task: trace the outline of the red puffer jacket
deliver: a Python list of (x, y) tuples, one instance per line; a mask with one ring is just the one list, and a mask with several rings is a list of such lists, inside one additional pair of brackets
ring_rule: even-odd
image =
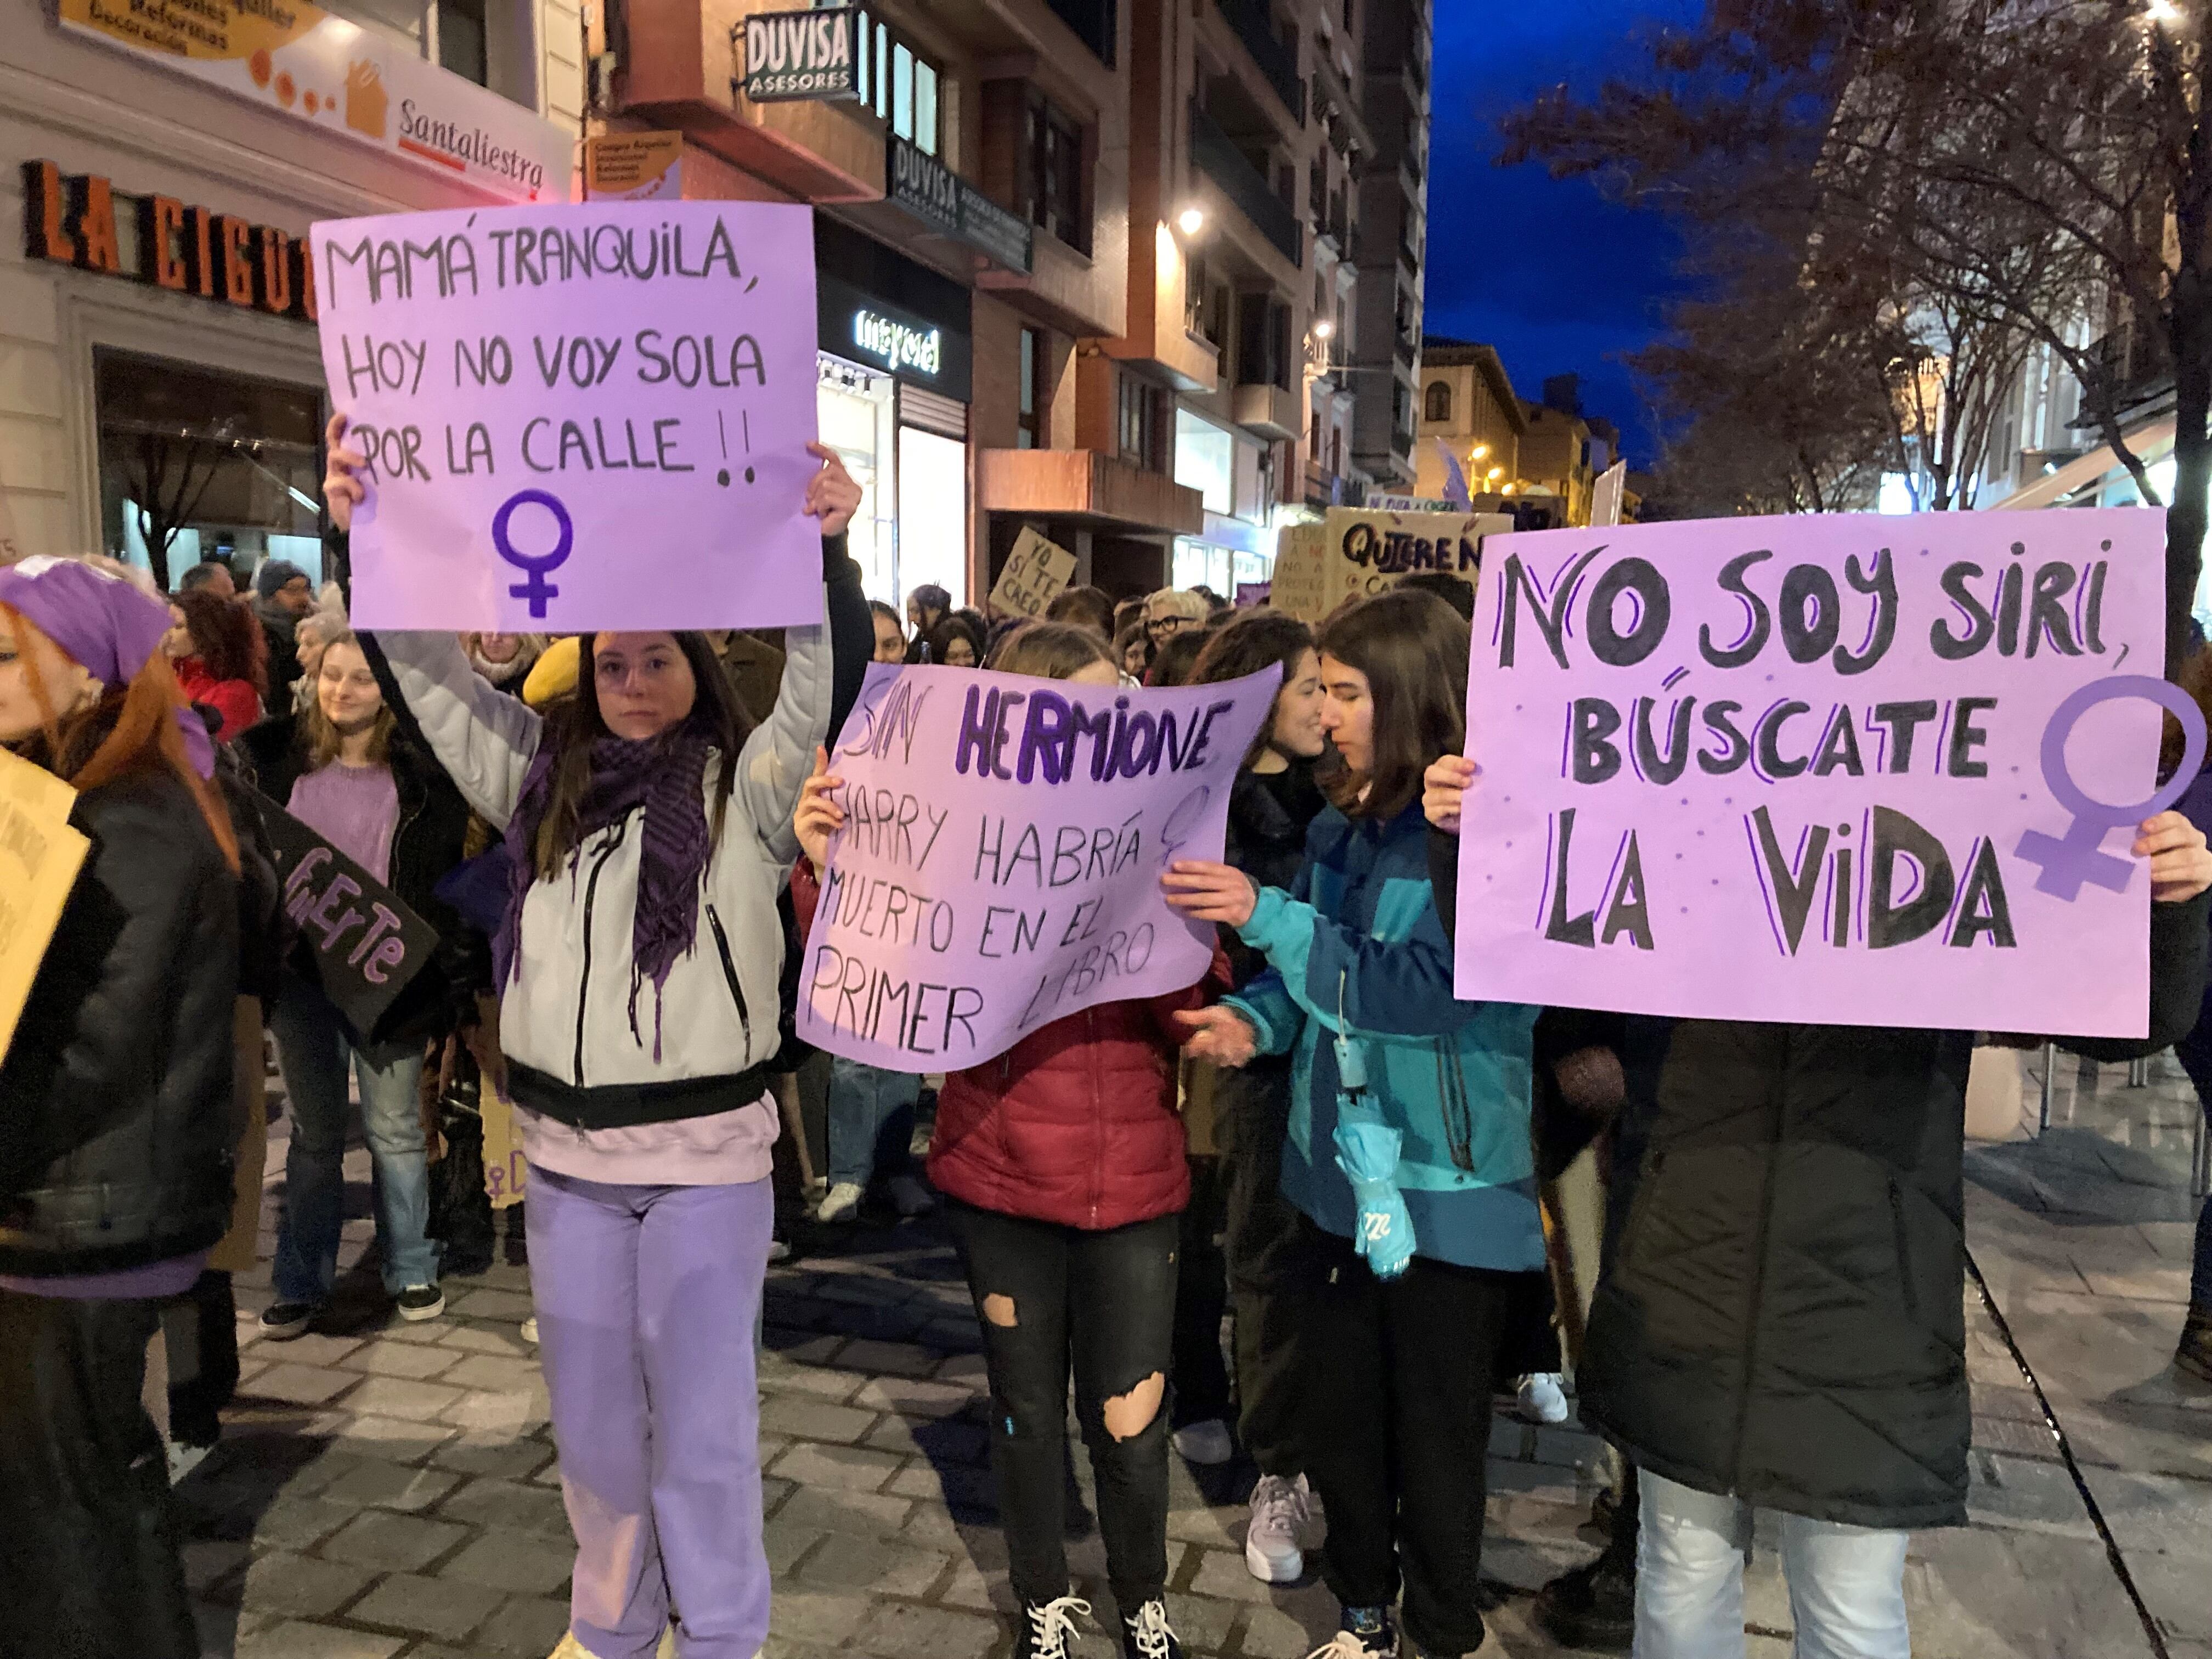
[(1212, 1000), (1211, 987), (1202, 983), (1170, 996), (1101, 1005), (1053, 1021), (989, 1062), (948, 1075), (940, 1091), (928, 1174), (936, 1188), (957, 1200), (988, 1211), (1094, 1231), (1120, 1227), (1182, 1210), (1190, 1196), (1185, 1135), (1176, 1109), (1176, 1048), (1183, 1036), (1171, 1015)]

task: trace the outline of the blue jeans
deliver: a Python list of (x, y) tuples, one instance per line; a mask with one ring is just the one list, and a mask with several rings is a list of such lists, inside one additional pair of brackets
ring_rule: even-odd
[(910, 1147), (921, 1079), (919, 1075), (890, 1071), (840, 1057), (834, 1059), (827, 1101), (828, 1177), (831, 1184), (848, 1183), (866, 1187), (874, 1173), (893, 1176), (909, 1171)]
[(289, 974), (270, 1021), (293, 1118), (287, 1164), (286, 1187), (271, 1277), (278, 1301), (319, 1304), (327, 1298), (335, 1278), (343, 1218), (349, 1062), (358, 1081), (365, 1134), (372, 1156), (384, 1285), (394, 1297), (409, 1285), (436, 1283), (439, 1246), (426, 1236), (429, 1206), (428, 1161), (417, 1093), (423, 1062), (421, 1045), (406, 1042), (354, 1048), (335, 1009), (318, 988)]
[[(1700, 1492), (1643, 1470), (1633, 1659), (1716, 1659), (1744, 1654), (1743, 1552), (1750, 1536), (1752, 1510), (1735, 1498)], [(1784, 1565), (1795, 1619), (1795, 1659), (1911, 1659), (1902, 1578), (1909, 1534), (1823, 1522), (1782, 1514)]]

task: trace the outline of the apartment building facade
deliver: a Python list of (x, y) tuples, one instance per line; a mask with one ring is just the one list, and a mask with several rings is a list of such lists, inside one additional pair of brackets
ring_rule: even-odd
[(318, 218), (568, 198), (585, 99), (580, 26), (574, 0), (343, 0), (259, 7), (236, 0), (130, 10), (76, 0), (0, 0), (0, 197), (14, 234), (0, 249), (0, 500), (21, 554), (105, 551), (178, 571), (217, 552), (244, 565), (281, 555), (319, 573), (320, 440), (326, 407), (305, 237)]
[(1362, 56), (1365, 118), (1377, 147), (1360, 173), (1356, 260), (1361, 273), (1349, 370), (1358, 383), (1352, 452), (1356, 464), (1382, 489), (1398, 493), (1413, 488), (1425, 294), (1432, 70), (1431, 0), (1371, 0)]

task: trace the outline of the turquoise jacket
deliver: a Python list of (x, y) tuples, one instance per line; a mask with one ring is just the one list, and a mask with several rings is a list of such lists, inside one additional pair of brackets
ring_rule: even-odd
[(1228, 1002), (1251, 1018), (1261, 1053), (1295, 1053), (1291, 1113), (1282, 1176), (1284, 1194), (1325, 1231), (1353, 1238), (1357, 1209), (1351, 1183), (1336, 1164), (1339, 1073), (1334, 1038), (1344, 1028), (1363, 1046), (1371, 1109), (1403, 1137), (1396, 1181), (1413, 1224), (1417, 1255), (1459, 1266), (1507, 1271), (1540, 1270), (1546, 1261), (1530, 1139), (1533, 1030), (1540, 1010), (1525, 1004), (1459, 1002), (1453, 995), (1453, 951), (1436, 911), (1427, 871), (1426, 827), (1417, 803), (1388, 823), (1351, 819), (1330, 807), (1309, 829), (1306, 861), (1289, 892), (1264, 887), (1241, 937), (1267, 956), (1270, 967)]

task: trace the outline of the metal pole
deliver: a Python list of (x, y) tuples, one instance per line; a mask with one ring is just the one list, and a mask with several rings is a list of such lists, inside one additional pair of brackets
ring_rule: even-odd
[(2054, 1091), (2054, 1074), (2057, 1052), (2055, 1042), (2046, 1042), (2042, 1050), (2042, 1073), (2040, 1091), (2039, 1133), (2047, 1133), (2050, 1126)]
[(2148, 1083), (2148, 1059), (2139, 1058), (2130, 1062), (2127, 1079), (2127, 1086), (2132, 1089), (2147, 1087)]

